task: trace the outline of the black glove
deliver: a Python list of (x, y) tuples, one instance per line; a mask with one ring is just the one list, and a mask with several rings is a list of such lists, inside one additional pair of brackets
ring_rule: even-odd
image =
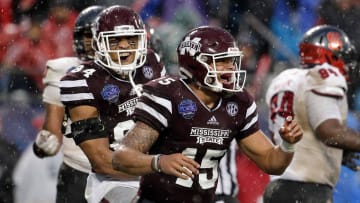
[(342, 165), (343, 165), (350, 169), (354, 171), (358, 171), (360, 170), (360, 166), (357, 164), (360, 164), (360, 154), (355, 152), (345, 151), (343, 152)]

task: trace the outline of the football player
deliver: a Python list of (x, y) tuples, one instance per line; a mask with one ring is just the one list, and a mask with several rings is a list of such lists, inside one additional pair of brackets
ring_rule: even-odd
[(86, 203), (84, 196), (87, 176), (91, 169), (89, 161), (79, 147), (75, 145), (73, 140), (64, 136), (68, 121), (64, 119), (65, 113), (65, 109), (60, 100), (60, 90), (59, 85), (61, 77), (63, 77), (69, 69), (88, 63), (94, 58), (94, 52), (91, 45), (92, 37), (91, 26), (97, 16), (105, 7), (95, 5), (88, 7), (80, 12), (76, 20), (73, 35), (73, 47), (78, 57), (67, 57), (50, 60), (47, 63), (47, 71), (43, 81), (45, 85), (43, 93), (43, 100), (45, 108), (45, 122), (42, 130), (37, 135), (33, 148), (36, 155), (41, 158), (55, 155), (60, 149), (61, 145), (63, 146), (62, 151), (64, 155), (62, 164), (59, 173), (57, 187), (57, 203), (66, 202), (81, 202)]
[(339, 178), (343, 150), (360, 151), (360, 133), (346, 127), (346, 120), (348, 112), (348, 106), (346, 94), (348, 88), (347, 83), (348, 73), (356, 67), (356, 51), (348, 36), (341, 30), (331, 25), (320, 25), (312, 28), (305, 33), (299, 45), (300, 67), (286, 70), (273, 79), (266, 93), (266, 101), (270, 110), (269, 117), (269, 126), (274, 135), (274, 140), (277, 144), (282, 140), (277, 132), (281, 124), (288, 115), (293, 116), (301, 126), (304, 131), (303, 139), (296, 145), (294, 159), (282, 175), (278, 177), (273, 177), (264, 194), (264, 202), (332, 202), (333, 188)]
[(97, 203), (103, 200), (110, 202), (130, 202), (137, 192), (139, 183), (138, 178), (112, 169), (111, 158), (112, 150), (116, 149), (119, 141), (123, 138), (125, 132), (131, 128), (134, 123), (130, 117), (134, 109), (142, 90), (141, 84), (164, 75), (165, 69), (154, 52), (147, 48), (146, 30), (140, 16), (128, 7), (115, 5), (104, 9), (99, 15), (93, 27), (93, 39), (95, 51), (95, 59), (91, 63), (81, 65), (69, 72), (60, 82), (61, 98), (72, 121), (71, 128), (71, 135), (76, 143), (86, 155), (91, 164), (92, 171), (89, 175), (85, 195), (89, 203)]
[(113, 153), (113, 167), (118, 170), (136, 175), (142, 175), (138, 202), (196, 202), (203, 203), (214, 202), (215, 191), (218, 177), (218, 166), (220, 160), (228, 150), (231, 141), (235, 138), (243, 151), (265, 171), (274, 174), (281, 174), (293, 158), (293, 145), (301, 139), (302, 132), (298, 124), (290, 118), (286, 121), (281, 133), (284, 140), (279, 146), (274, 146), (258, 127), (258, 117), (256, 104), (253, 99), (243, 87), (245, 80), (245, 71), (240, 69), (240, 65), (242, 54), (239, 50), (235, 41), (230, 33), (218, 27), (204, 26), (189, 31), (182, 39), (177, 49), (181, 78), (173, 77), (165, 77), (149, 82), (143, 86), (144, 92), (136, 106), (133, 117), (136, 122), (134, 127), (124, 137), (118, 150)]

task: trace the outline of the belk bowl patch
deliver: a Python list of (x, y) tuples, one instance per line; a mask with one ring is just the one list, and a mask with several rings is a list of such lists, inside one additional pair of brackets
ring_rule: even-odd
[(110, 84), (108, 84), (104, 86), (101, 92), (102, 98), (105, 100), (110, 102), (111, 103), (115, 103), (117, 102), (119, 98), (120, 90), (118, 86)]
[(197, 110), (197, 108), (196, 103), (189, 99), (186, 99), (182, 101), (181, 102), (178, 106), (178, 112), (186, 119), (192, 119), (194, 116)]

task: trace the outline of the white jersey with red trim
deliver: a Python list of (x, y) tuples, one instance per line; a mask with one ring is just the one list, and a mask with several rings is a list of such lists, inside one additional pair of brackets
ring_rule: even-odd
[[(295, 152), (293, 160), (286, 170), (279, 178), (283, 179), (319, 183), (334, 186), (339, 176), (342, 156), (342, 150), (337, 148), (327, 146), (315, 136), (315, 130), (323, 121), (333, 118), (338, 119), (345, 123), (348, 111), (346, 94), (347, 88), (347, 84), (345, 79), (338, 69), (328, 64), (322, 64), (309, 69), (289, 69), (284, 71), (274, 78), (271, 83), (266, 94), (266, 102), (270, 109), (269, 120), (269, 128), (274, 134), (274, 141), (278, 144), (282, 140), (278, 132), (284, 121), (287, 116), (293, 116), (296, 121), (300, 124), (303, 130), (303, 137), (301, 141), (295, 145)], [(316, 100), (309, 101), (309, 95)]]
[[(69, 70), (78, 66), (81, 64), (81, 60), (76, 57), (65, 57), (61, 58), (55, 59), (47, 61), (47, 69), (46, 76), (42, 79), (45, 86), (43, 93), (43, 102), (52, 104), (60, 106), (64, 106), (60, 99), (60, 90), (59, 86), (60, 84), (60, 80)], [(89, 162), (86, 156), (83, 152), (75, 143), (72, 138), (68, 138), (64, 136), (63, 139), (63, 144), (62, 151), (64, 155), (64, 162), (69, 166), (75, 169), (86, 173), (90, 172), (91, 167)], [(70, 125), (69, 120), (67, 126), (66, 130), (68, 134), (70, 131), (69, 127)]]

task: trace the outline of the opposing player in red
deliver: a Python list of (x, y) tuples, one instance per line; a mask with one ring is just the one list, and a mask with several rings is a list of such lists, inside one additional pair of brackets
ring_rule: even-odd
[(116, 149), (118, 143), (123, 137), (125, 132), (131, 128), (134, 123), (130, 117), (134, 109), (142, 90), (141, 84), (164, 75), (165, 69), (154, 52), (147, 48), (146, 30), (140, 17), (130, 8), (116, 5), (103, 10), (99, 15), (93, 27), (93, 36), (95, 51), (95, 58), (92, 63), (79, 66), (63, 77), (60, 84), (61, 90), (61, 98), (72, 121), (71, 128), (73, 140), (80, 147), (91, 163), (92, 171), (88, 178), (85, 196), (89, 203), (97, 203), (103, 200), (111, 202), (130, 202), (137, 192), (139, 183), (138, 178), (112, 169), (111, 160), (112, 149)]
[(348, 111), (348, 106), (346, 93), (348, 88), (347, 83), (348, 74), (356, 67), (356, 51), (346, 33), (336, 27), (328, 25), (321, 25), (309, 29), (304, 35), (299, 45), (300, 67), (286, 70), (273, 79), (266, 93), (266, 101), (269, 107), (269, 126), (274, 135), (274, 141), (277, 143), (281, 142), (281, 137), (277, 132), (285, 118), (290, 115), (299, 123), (304, 131), (303, 139), (296, 145), (294, 159), (282, 175), (278, 177), (273, 177), (273, 181), (267, 186), (264, 196), (264, 202), (268, 203), (273, 202), (333, 202), (333, 188), (338, 179), (342, 160), (343, 150), (354, 151), (360, 151), (360, 133), (346, 127), (346, 123)]
[(177, 51), (181, 74), (181, 78), (171, 77), (164, 77), (150, 82), (143, 86), (144, 92), (140, 98), (133, 115), (136, 122), (135, 127), (128, 132), (122, 141), (118, 150), (113, 153), (113, 167), (118, 170), (136, 175), (142, 175), (138, 202), (189, 202), (206, 203), (214, 201), (215, 192), (218, 176), (218, 166), (220, 160), (228, 150), (231, 141), (236, 139), (243, 151), (265, 171), (272, 174), (281, 174), (292, 160), (293, 154), (293, 144), (299, 141), (302, 136), (302, 131), (297, 123), (290, 119), (284, 124), (284, 128), (281, 132), (283, 143), (275, 147), (258, 127), (258, 117), (256, 104), (253, 99), (243, 87), (245, 80), (245, 71), (239, 69), (242, 55), (230, 33), (218, 27), (204, 26), (189, 31), (180, 42)]

